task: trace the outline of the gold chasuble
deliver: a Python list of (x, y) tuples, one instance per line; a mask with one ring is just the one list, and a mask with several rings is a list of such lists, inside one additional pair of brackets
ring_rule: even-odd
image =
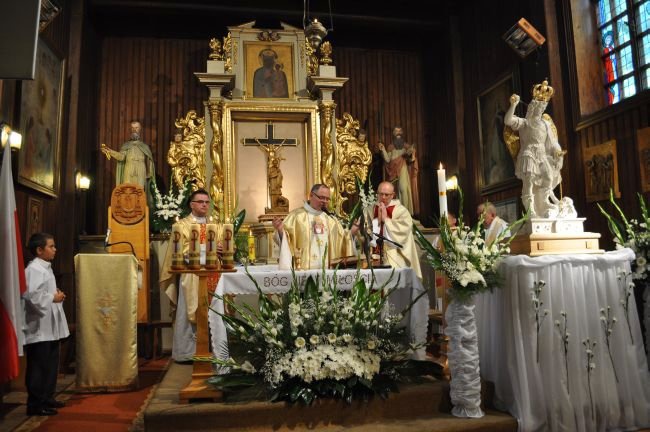
[(282, 241), (280, 243), (282, 256), (282, 249), (288, 246), (290, 250), (290, 255), (294, 257), (299, 254), (301, 261), (301, 268), (307, 269), (322, 268), (322, 255), (327, 245), (327, 255), (326, 266), (329, 266), (329, 262), (334, 259), (354, 255), (351, 237), (349, 231), (344, 229), (337, 219), (314, 209), (306, 202), (303, 207), (291, 211), (283, 221), (284, 233)]
[[(407, 208), (402, 205), (399, 200), (392, 199), (388, 207), (394, 206), (391, 216), (384, 223), (384, 234), (387, 238), (396, 242), (403, 246), (401, 249), (388, 242), (384, 242), (384, 248), (386, 259), (388, 264), (396, 268), (412, 268), (420, 280), (422, 276), (418, 255), (418, 251), (414, 240), (413, 231), (413, 220)], [(375, 218), (373, 225), (377, 225)]]
[[(190, 322), (195, 324), (196, 318), (196, 312), (198, 305), (198, 300), (199, 277), (195, 275), (186, 273), (180, 276), (180, 286), (183, 292), (187, 308), (187, 315)], [(180, 224), (183, 238), (183, 256), (187, 257), (189, 253), (189, 246), (192, 224), (200, 224), (201, 234), (200, 240), (201, 244), (201, 264), (205, 265), (205, 238), (206, 218), (197, 218), (191, 214), (177, 222)], [(178, 293), (178, 288), (173, 277), (174, 275), (170, 273), (172, 258), (172, 249), (171, 245), (167, 249), (161, 272), (159, 284), (173, 303), (177, 305)], [(218, 275), (208, 277), (208, 290), (213, 292), (218, 281)], [(217, 243), (223, 239), (223, 224), (217, 224)]]

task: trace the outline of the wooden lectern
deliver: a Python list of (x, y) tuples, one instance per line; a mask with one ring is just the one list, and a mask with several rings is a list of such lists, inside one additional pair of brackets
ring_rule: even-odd
[(149, 210), (146, 203), (146, 195), (142, 186), (136, 184), (124, 183), (115, 187), (111, 196), (111, 205), (108, 209), (108, 227), (111, 231), (109, 253), (135, 253), (142, 275), (141, 285), (138, 290), (137, 323), (147, 323), (149, 318), (149, 261), (150, 257), (149, 240)]
[[(209, 269), (193, 270), (187, 269), (185, 270), (170, 270), (172, 274), (178, 275), (186, 273), (193, 274), (199, 277), (199, 281), (198, 306), (196, 312), (196, 357), (208, 357), (212, 356), (210, 349), (208, 314), (208, 306), (211, 300), (208, 290), (208, 277), (216, 273), (233, 272), (237, 270), (231, 269)], [(223, 396), (222, 392), (211, 387), (206, 382), (207, 379), (214, 375), (211, 363), (199, 361), (194, 361), (191, 382), (179, 392), (179, 402), (184, 403), (188, 403), (192, 400), (205, 399), (210, 399), (214, 401), (218, 401), (222, 400)]]

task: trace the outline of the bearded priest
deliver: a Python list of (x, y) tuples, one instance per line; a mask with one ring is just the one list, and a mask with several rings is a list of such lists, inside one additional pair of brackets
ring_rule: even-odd
[[(394, 185), (390, 182), (381, 182), (377, 190), (378, 202), (374, 209), (373, 232), (381, 235), (390, 241), (383, 241), (383, 252), (386, 264), (390, 265), (395, 268), (412, 268), (421, 281), (422, 275), (417, 250), (413, 234), (413, 220), (407, 208), (401, 204), (399, 200), (394, 199), (395, 195)], [(390, 242), (398, 243), (401, 247)]]
[(284, 219), (276, 218), (272, 221), (276, 232), (273, 240), (280, 245), (280, 257), (279, 268), (288, 269), (291, 265), (291, 257), (298, 258), (300, 262), (299, 269), (322, 269), (323, 259), (326, 252), (325, 263), (327, 267), (332, 260), (339, 258), (353, 256), (355, 251), (352, 239), (360, 227), (354, 224), (350, 230), (346, 230), (336, 216), (330, 213), (327, 208), (330, 201), (330, 188), (323, 184), (315, 184), (310, 191), (309, 198), (301, 208), (294, 209)]

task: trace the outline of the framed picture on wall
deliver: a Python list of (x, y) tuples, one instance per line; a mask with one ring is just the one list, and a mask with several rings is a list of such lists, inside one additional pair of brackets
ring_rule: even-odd
[(281, 99), (293, 97), (294, 93), (293, 50), (293, 45), (289, 43), (248, 42), (244, 43), (245, 57), (246, 97), (251, 98)]
[(650, 191), (650, 127), (648, 127), (637, 130), (637, 145), (641, 177), (641, 188), (642, 192), (646, 192)]
[(27, 223), (25, 231), (26, 235), (25, 241), (25, 245), (27, 245), (31, 235), (43, 231), (43, 201), (37, 198), (30, 196), (27, 203)]
[(606, 200), (610, 197), (610, 188), (616, 198), (620, 198), (617, 161), (617, 149), (615, 140), (611, 140), (602, 144), (583, 148), (583, 160), (585, 177), (586, 197), (587, 202), (592, 202)]
[(20, 109), (21, 126), (24, 136), (22, 149), (19, 153), (19, 160), (18, 181), (23, 184), (53, 197), (58, 196), (59, 182), (64, 80), (65, 61), (52, 50), (44, 41), (39, 39), (37, 53), (35, 79), (31, 81), (22, 81), (21, 111)]
[(486, 89), (479, 93), (477, 97), (478, 123), (480, 147), (480, 159), (479, 163), (480, 171), (479, 177), (482, 195), (486, 195), (491, 193), (516, 187), (519, 183), (515, 176), (515, 166), (513, 158), (508, 149), (503, 136), (505, 113), (510, 104), (509, 99), (513, 93), (520, 93), (520, 85), (518, 69), (516, 68), (500, 78)]

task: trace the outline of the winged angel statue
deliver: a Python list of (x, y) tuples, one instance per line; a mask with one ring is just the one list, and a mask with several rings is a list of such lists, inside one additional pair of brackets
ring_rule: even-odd
[(551, 117), (544, 112), (554, 92), (546, 80), (539, 84), (535, 85), (532, 90), (533, 100), (529, 103), (524, 119), (513, 114), (520, 101), (520, 96), (514, 93), (510, 98), (510, 106), (505, 115), (504, 140), (515, 162), (515, 175), (523, 181), (522, 202), (530, 217), (547, 218), (574, 218), (578, 215), (569, 196), (558, 199), (553, 190), (561, 183), (561, 169), (563, 165), (563, 158), (566, 153), (559, 145), (557, 129)]

